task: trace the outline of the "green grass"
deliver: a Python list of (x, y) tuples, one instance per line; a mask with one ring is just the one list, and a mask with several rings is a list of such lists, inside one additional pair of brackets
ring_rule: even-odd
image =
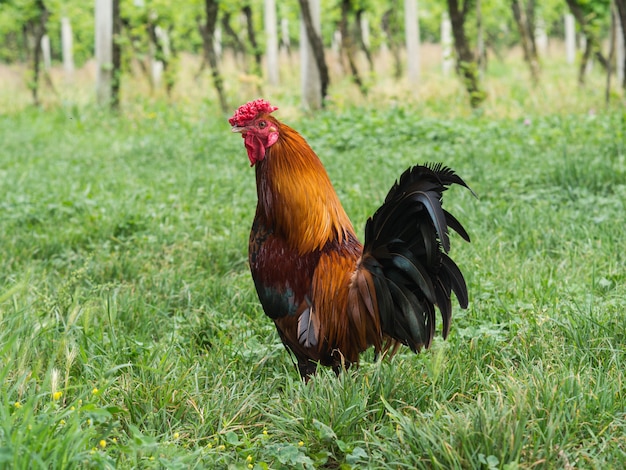
[(478, 200), (459, 188), (446, 193), (445, 206), (461, 220), (472, 236), (471, 245), (454, 236), (452, 255), (467, 277), (471, 302), (468, 311), (456, 309), (449, 341), (436, 340), (431, 350), (416, 356), (404, 350), (390, 361), (377, 362), (367, 353), (360, 368), (337, 377), (325, 369), (308, 385), (302, 384), (272, 325), (259, 307), (247, 266), (247, 238), (256, 202), (254, 179), (241, 140), (209, 105), (186, 110), (152, 104), (126, 117), (113, 117), (88, 108), (62, 108), (0, 116), (0, 381), (0, 467), (7, 468), (457, 468), (623, 468), (626, 464), (626, 317), (626, 233), (624, 229), (626, 190), (625, 116), (620, 112), (494, 120), (484, 117), (435, 119), (404, 108), (327, 110), (313, 117), (292, 119), (321, 157), (359, 232), (405, 166), (424, 161), (441, 161), (457, 170), (478, 194)]

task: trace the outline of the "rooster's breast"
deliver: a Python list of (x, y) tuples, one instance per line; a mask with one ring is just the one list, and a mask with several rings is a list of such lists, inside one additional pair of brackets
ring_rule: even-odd
[(273, 319), (288, 316), (298, 315), (306, 308), (310, 295), (312, 279), (320, 257), (319, 251), (308, 253), (302, 255), (292, 248), (282, 236), (258, 221), (255, 221), (250, 235), (249, 246), (249, 260), (251, 272), (259, 299), (266, 315)]

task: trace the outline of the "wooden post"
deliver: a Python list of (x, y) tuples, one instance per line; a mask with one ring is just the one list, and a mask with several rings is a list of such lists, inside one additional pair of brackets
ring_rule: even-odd
[(625, 70), (624, 71), (625, 63), (625, 47), (623, 30), (624, 26), (620, 20), (620, 16), (618, 13), (616, 20), (616, 71), (617, 81), (620, 85), (624, 82)]
[(161, 85), (164, 69), (164, 63), (160, 60), (156, 60), (154, 57), (154, 52), (153, 47), (151, 47), (152, 51), (151, 52), (152, 57), (150, 61), (151, 65), (151, 72), (153, 89), (155, 90), (159, 88)]
[(120, 102), (121, 76), (121, 63), (122, 55), (121, 45), (119, 39), (121, 34), (122, 22), (120, 11), (120, 0), (112, 0), (112, 37), (113, 39), (111, 44), (112, 50), (112, 66), (111, 75), (112, 79), (111, 90), (111, 105), (112, 109), (118, 109)]
[(361, 15), (361, 19), (360, 24), (361, 22), (362, 38), (363, 44), (367, 50), (368, 49), (369, 49), (371, 45), (370, 36), (370, 27), (368, 18), (366, 14)]
[(567, 13), (564, 20), (565, 22), (565, 34), (566, 56), (566, 60), (568, 64), (572, 64), (575, 62), (576, 52), (576, 45), (575, 22), (575, 18), (571, 13)]
[(418, 5), (417, 0), (404, 0), (405, 14), (405, 27), (407, 58), (407, 75), (409, 83), (414, 84), (419, 81), (420, 69), (419, 31), (418, 14)]
[(477, 62), (478, 67), (479, 79), (483, 79), (485, 69), (484, 42), (484, 28), (483, 24), (482, 11), (481, 0), (476, 0), (475, 8), (476, 12), (476, 27), (477, 31), (476, 48), (476, 53), (475, 55)]
[(452, 47), (452, 28), (448, 13), (444, 12), (442, 16), (441, 29), (442, 62), (442, 71), (444, 76), (448, 77), (453, 66)]
[[(166, 66), (170, 59), (171, 53), (169, 36), (166, 30), (157, 25), (158, 26), (154, 26), (154, 35), (150, 43), (149, 48), (151, 68), (151, 72), (153, 89), (158, 89), (161, 85)], [(161, 50), (162, 58), (157, 59), (157, 51)]]
[(51, 60), (50, 39), (47, 34), (44, 34), (41, 39), (42, 56), (44, 65), (44, 70), (48, 71), (51, 67)]
[(159, 26), (155, 26), (155, 35), (158, 40), (165, 58), (169, 60), (171, 56), (171, 46), (170, 39), (168, 31), (164, 29)]
[(548, 38), (545, 27), (545, 22), (542, 18), (538, 18), (536, 23), (535, 32), (534, 30), (535, 38), (535, 42), (539, 53), (542, 57), (547, 53), (548, 45)]
[[(301, 84), (303, 100), (303, 104), (306, 109), (319, 109), (322, 107), (321, 84), (321, 77), (312, 46), (308, 38), (305, 22), (301, 20), (300, 36), (301, 70)], [(308, 4), (314, 29), (320, 34), (321, 26), (321, 13), (320, 0), (309, 0)]]
[(276, 7), (275, 0), (265, 0), (265, 16), (266, 48), (266, 64), (268, 75), (268, 81), (270, 85), (275, 86), (279, 84), (279, 73), (278, 50), (278, 39)]
[(608, 107), (610, 101), (611, 81), (612, 69), (612, 65), (615, 55), (616, 37), (617, 29), (617, 25), (620, 21), (616, 6), (612, 2), (611, 7), (611, 22), (609, 38), (609, 51), (607, 59), (608, 65), (607, 70), (605, 92), (605, 103)]
[(63, 66), (66, 79), (68, 82), (72, 81), (74, 72), (73, 49), (73, 40), (71, 24), (68, 17), (62, 17), (61, 22), (61, 38), (62, 46)]
[(339, 61), (341, 60), (341, 51), (342, 35), (340, 30), (339, 29), (335, 29), (332, 36), (331, 41), (331, 50), (336, 56)]
[(213, 43), (214, 52), (218, 61), (221, 60), (223, 52), (222, 47), (222, 30), (220, 25), (216, 25), (214, 34)]
[(96, 89), (98, 103), (102, 105), (110, 105), (112, 98), (112, 72), (113, 66), (112, 61), (113, 57), (113, 4), (112, 0), (96, 0), (95, 11), (95, 50), (97, 66)]
[[(592, 54), (589, 54), (586, 61), (584, 71), (584, 75), (589, 75), (593, 68), (593, 58)], [(582, 52), (587, 50), (587, 44), (588, 38), (584, 33), (579, 36), (579, 48)], [(579, 82), (582, 86), (584, 83), (584, 79)]]
[[(585, 74), (589, 76), (593, 69), (594, 60), (593, 59), (593, 54), (591, 54), (588, 59), (586, 65), (585, 70)], [(588, 39), (586, 35), (581, 35), (580, 48), (584, 51), (587, 47), (587, 41)]]
[(290, 54), (290, 48), (291, 46), (289, 34), (289, 26), (287, 18), (281, 18), (281, 45), (288, 55)]

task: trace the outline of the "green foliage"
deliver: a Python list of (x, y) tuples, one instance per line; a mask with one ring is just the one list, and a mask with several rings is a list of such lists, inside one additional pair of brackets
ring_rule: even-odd
[(309, 385), (302, 384), (270, 321), (261, 313), (246, 262), (246, 244), (255, 204), (254, 178), (241, 143), (212, 104), (189, 111), (156, 103), (128, 110), (118, 118), (93, 109), (63, 108), (45, 113), (35, 109), (0, 118), (3, 151), (0, 155), (1, 214), (0, 252), (0, 467), (23, 468), (439, 468), (623, 467), (626, 462), (626, 422), (623, 411), (626, 330), (623, 318), (626, 295), (623, 217), (626, 194), (625, 118), (622, 112), (493, 120), (482, 118), (432, 119), (404, 106), (331, 110), (288, 122), (302, 131), (322, 158), (358, 231), (405, 166), (438, 160), (458, 170), (478, 195), (477, 200), (463, 190), (446, 192), (444, 204), (469, 229), (472, 244), (453, 239), (452, 255), (466, 275), (472, 303), (467, 311), (455, 310), (450, 337), (418, 356), (403, 350), (390, 361), (378, 362), (368, 352), (360, 368), (338, 377), (324, 369)]
[[(120, 6), (126, 29), (125, 47), (131, 42), (135, 47), (125, 49), (126, 54), (140, 60), (148, 54), (148, 39), (146, 27), (149, 21), (170, 32), (170, 38), (177, 50), (200, 53), (202, 43), (197, 27), (197, 18), (204, 16), (204, 3), (199, 0), (189, 0), (173, 3), (166, 0), (145, 0), (140, 4), (132, 0), (120, 0)], [(45, 5), (51, 14), (47, 25), (54, 60), (61, 60), (60, 27), (61, 18), (65, 16), (70, 19), (74, 36), (74, 58), (78, 67), (93, 56), (94, 16), (94, 4), (80, 0), (46, 0)], [(0, 3), (0, 60), (11, 62), (25, 60), (27, 45), (22, 34), (22, 27), (33, 14), (35, 0), (7, 0)], [(507, 47), (517, 42), (517, 34), (511, 13), (510, 2), (503, 0), (485, 0), (481, 2), (485, 38), (493, 48)], [(369, 20), (372, 48), (377, 49), (383, 43), (382, 17), (390, 8), (402, 15), (403, 4), (395, 0), (380, 2), (362, 0), (353, 3), (354, 11), (363, 7)], [(447, 11), (446, 3), (439, 0), (424, 0), (419, 3), (419, 20), (422, 41), (439, 42), (442, 15)], [(249, 4), (253, 12), (254, 24), (262, 48), (264, 39), (262, 32), (264, 28), (263, 17), (264, 2), (260, 0), (220, 2), (220, 12), (231, 14), (231, 26), (242, 39), (246, 38), (245, 26), (238, 18), (244, 4)], [(565, 2), (558, 0), (547, 0), (536, 3), (536, 15), (544, 20), (548, 34), (562, 34), (562, 16), (567, 10)], [(340, 20), (339, 2), (335, 0), (321, 0), (322, 38), (326, 46), (330, 46), (331, 40)], [(580, 4), (591, 24), (599, 32), (608, 30), (609, 1), (580, 0)], [(279, 19), (288, 19), (290, 41), (296, 46), (299, 41), (299, 5), (297, 0), (278, 2), (277, 9)], [(469, 39), (475, 38), (475, 16), (472, 10), (468, 24)], [(223, 35), (224, 46), (233, 47), (232, 41), (227, 35)], [(403, 35), (404, 26), (401, 20), (396, 26), (398, 34)]]
[(35, 0), (12, 0), (8, 1), (0, 2), (0, 36), (6, 44), (4, 47), (0, 47), (0, 60), (9, 61), (26, 60), (28, 55), (22, 28), (26, 29), (31, 23), (35, 22), (39, 19), (41, 12)]
[(610, 28), (611, 8), (611, 0), (573, 0), (573, 3), (579, 7), (585, 20), (585, 23), (583, 29), (588, 38), (592, 40), (598, 41), (606, 35)]
[(45, 0), (46, 6), (50, 12), (50, 16), (46, 25), (51, 45), (51, 52), (53, 60), (61, 61), (61, 20), (64, 16), (69, 18), (72, 29), (73, 39), (73, 56), (75, 64), (80, 67), (87, 61), (93, 58), (94, 52), (94, 41), (95, 33), (94, 28), (95, 2), (83, 2), (72, 0)]

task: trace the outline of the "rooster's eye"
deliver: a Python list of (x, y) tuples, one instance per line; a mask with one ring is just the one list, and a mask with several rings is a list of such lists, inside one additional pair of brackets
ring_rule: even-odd
[(266, 127), (267, 125), (266, 121), (260, 121), (258, 125), (258, 127), (262, 129)]

